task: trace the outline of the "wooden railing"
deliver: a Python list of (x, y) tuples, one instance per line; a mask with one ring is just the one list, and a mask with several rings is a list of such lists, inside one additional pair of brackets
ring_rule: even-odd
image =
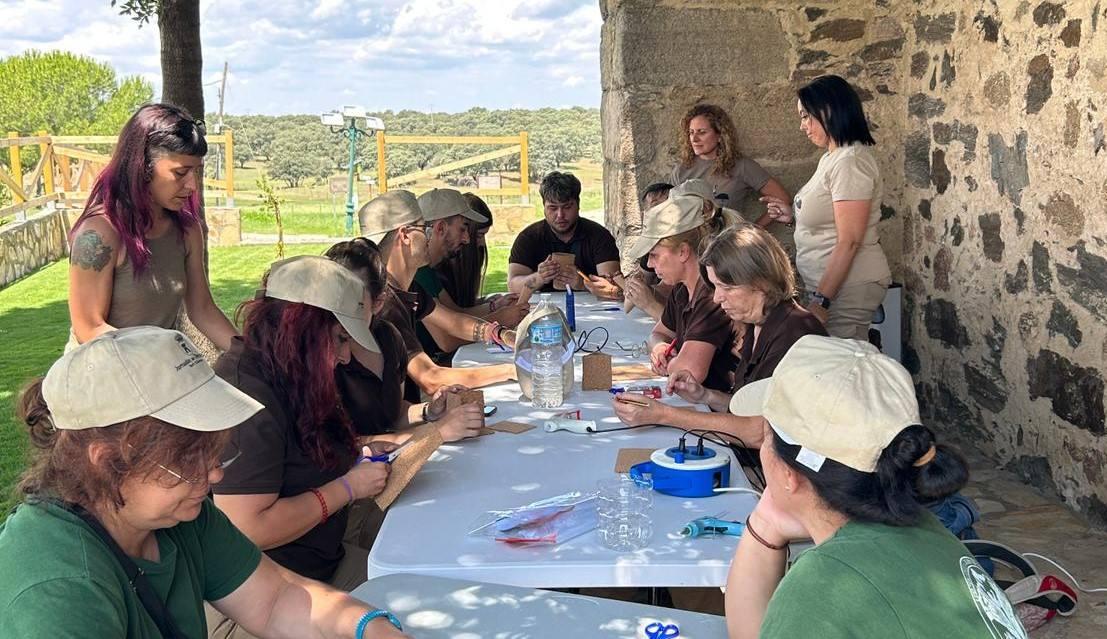
[[(433, 177), (461, 168), (516, 154), (520, 155), (520, 184), (519, 188), (503, 189), (471, 189), (473, 193), (482, 196), (510, 196), (519, 195), (525, 204), (529, 199), (529, 180), (528, 133), (524, 131), (515, 136), (440, 136), (386, 135), (383, 130), (376, 133), (377, 145), (378, 186), (381, 193), (385, 192), (391, 187), (412, 183), (422, 178)], [(509, 145), (505, 147), (391, 178), (387, 178), (386, 151), (386, 144), (400, 145), (407, 144), (426, 144)]]
[[(15, 132), (9, 132), (7, 138), (0, 138), (0, 149), (8, 148), (9, 170), (0, 165), (0, 186), (11, 194), (11, 204), (0, 209), (0, 223), (9, 218), (46, 205), (52, 202), (64, 202), (67, 206), (80, 207), (88, 197), (94, 180), (110, 159), (110, 153), (117, 141), (117, 136), (52, 136), (41, 130), (33, 136), (23, 136)], [(223, 144), (225, 148), (224, 168), (225, 174), (222, 179), (204, 178), (205, 196), (225, 197), (229, 206), (233, 206), (234, 189), (233, 134), (231, 129), (224, 129), (223, 133), (205, 136), (209, 145)], [(22, 153), (25, 147), (37, 147), (40, 155), (35, 167), (29, 174), (23, 175)], [(87, 148), (87, 146), (108, 147), (106, 154)]]

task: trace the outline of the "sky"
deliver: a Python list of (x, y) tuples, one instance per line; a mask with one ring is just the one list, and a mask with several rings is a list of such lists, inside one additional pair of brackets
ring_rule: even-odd
[[(459, 112), (478, 105), (489, 109), (581, 106), (598, 107), (600, 98), (599, 55), (601, 20), (597, 0), (201, 0), (201, 34), (204, 51), (205, 106), (210, 113), (218, 109), (217, 91), (224, 61), (230, 63), (224, 111), (233, 115), (319, 113), (347, 105), (363, 106), (371, 111), (411, 109), (420, 111)], [(119, 75), (141, 75), (153, 84), (156, 98), (160, 93), (159, 41), (156, 23), (140, 27), (111, 6), (110, 0), (0, 0), (0, 58), (30, 50), (65, 50), (109, 63)]]

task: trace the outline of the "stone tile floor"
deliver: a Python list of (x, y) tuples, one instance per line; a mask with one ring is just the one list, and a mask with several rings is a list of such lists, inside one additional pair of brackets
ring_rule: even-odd
[[(982, 521), (975, 527), (982, 538), (1000, 542), (1020, 552), (1034, 552), (1058, 561), (1087, 588), (1107, 588), (1107, 531), (1095, 530), (1053, 496), (1047, 496), (1021, 481), (1012, 473), (998, 468), (990, 459), (962, 448), (970, 462), (972, 477), (964, 492), (976, 501), (982, 512)], [(1058, 616), (1030, 635), (1035, 639), (1107, 639), (1107, 593), (1089, 594), (1079, 593), (1079, 603), (1075, 613), (1067, 618)], [(719, 589), (688, 588), (671, 590), (676, 608), (723, 615), (723, 600)], [(620, 599), (640, 599), (643, 593), (629, 589), (583, 589), (582, 594)], [(1067, 580), (1060, 572), (1045, 562), (1033, 560), (1041, 572), (1054, 574)]]

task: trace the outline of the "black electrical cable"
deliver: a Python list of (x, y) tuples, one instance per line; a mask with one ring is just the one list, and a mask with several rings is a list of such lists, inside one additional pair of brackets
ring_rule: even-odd
[[(591, 353), (603, 351), (610, 339), (610, 333), (603, 325), (589, 329), (579, 331), (576, 340), (576, 347), (574, 352), (587, 352)], [(599, 345), (590, 349), (589, 346), (589, 341), (596, 335), (598, 331), (603, 331), (604, 335), (602, 340)]]

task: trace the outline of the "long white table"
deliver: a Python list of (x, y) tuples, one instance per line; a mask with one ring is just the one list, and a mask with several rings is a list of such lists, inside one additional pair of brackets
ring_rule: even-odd
[[(368, 559), (368, 578), (404, 572), (530, 587), (674, 586), (723, 586), (738, 537), (685, 539), (677, 533), (688, 520), (708, 515), (743, 521), (756, 504), (756, 496), (732, 492), (705, 498), (681, 498), (655, 493), (653, 513), (654, 534), (648, 548), (624, 554), (602, 548), (594, 531), (556, 546), (520, 547), (468, 535), (478, 517), (486, 511), (515, 507), (570, 491), (592, 491), (599, 479), (612, 477), (619, 448), (661, 448), (675, 445), (680, 432), (662, 427), (582, 435), (561, 431), (545, 433), (540, 422), (556, 410), (535, 410), (527, 399), (521, 401), (518, 383), (506, 383), (485, 389), (486, 402), (499, 407), (490, 423), (506, 419), (535, 424), (539, 427), (519, 435), (499, 433), (440, 447), (389, 510)], [(636, 361), (619, 354), (614, 341), (640, 341), (647, 336), (654, 322), (640, 311), (630, 315), (604, 310), (614, 305), (577, 294), (577, 329), (606, 326), (612, 335), (605, 352), (616, 355), (615, 364)], [(608, 391), (580, 392), (578, 371), (576, 390), (557, 411), (579, 408), (584, 419), (595, 419), (601, 429), (624, 426), (614, 415)], [(490, 352), (483, 344), (463, 348), (454, 360), (460, 366), (511, 360), (510, 354)], [(750, 486), (736, 462), (731, 463), (731, 486)]]
[(410, 574), (392, 574), (369, 580), (351, 593), (355, 598), (389, 610), (399, 618), (406, 632), (421, 639), (499, 639), (503, 638), (556, 639), (579, 637), (590, 639), (640, 639), (645, 636), (645, 628), (655, 622), (677, 625), (680, 639), (718, 639), (726, 636), (725, 619), (719, 616), (563, 593)]

